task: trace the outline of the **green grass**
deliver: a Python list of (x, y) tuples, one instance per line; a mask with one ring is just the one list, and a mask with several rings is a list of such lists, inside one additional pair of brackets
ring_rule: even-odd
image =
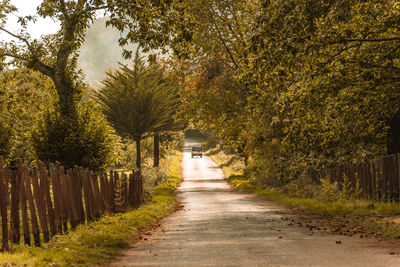
[(0, 266), (89, 266), (95, 264), (99, 264), (109, 260), (120, 254), (121, 249), (129, 247), (129, 242), (135, 237), (138, 229), (143, 229), (154, 223), (159, 219), (172, 212), (176, 204), (175, 190), (180, 181), (180, 164), (182, 155), (179, 153), (170, 164), (169, 175), (170, 178), (164, 183), (156, 187), (154, 191), (155, 193), (151, 201), (147, 204), (138, 209), (125, 213), (111, 215), (103, 217), (99, 220), (88, 225), (81, 225), (67, 235), (59, 236), (54, 237), (50, 243), (46, 244), (41, 248), (29, 247), (22, 245), (13, 247), (11, 253), (0, 253)]
[(400, 203), (391, 203), (375, 202), (367, 200), (357, 199), (349, 201), (343, 201), (329, 202), (321, 201), (317, 199), (292, 197), (272, 189), (266, 189), (260, 188), (252, 184), (242, 175), (231, 175), (228, 180), (239, 189), (244, 191), (258, 194), (279, 202), (291, 208), (297, 208), (303, 210), (310, 211), (317, 214), (342, 215), (385, 215), (392, 216), (400, 214)]

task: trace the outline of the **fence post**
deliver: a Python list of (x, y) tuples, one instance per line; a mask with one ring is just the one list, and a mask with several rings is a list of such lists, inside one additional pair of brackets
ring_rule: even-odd
[(94, 184), (94, 189), (98, 207), (98, 212), (99, 216), (104, 213), (105, 207), (104, 199), (100, 191), (99, 183), (99, 179), (97, 174), (93, 173), (91, 176)]
[(340, 173), (341, 173), (339, 181), (339, 188), (342, 189), (344, 180), (344, 177), (347, 176), (346, 171), (346, 166), (347, 165), (343, 164), (341, 165), (340, 166)]
[(45, 200), (46, 205), (47, 213), (50, 229), (50, 231), (52, 236), (56, 235), (57, 231), (55, 221), (55, 215), (54, 211), (51, 197), (50, 192), (50, 187), (49, 182), (48, 171), (42, 161), (39, 161), (40, 181), (40, 187)]
[(100, 213), (99, 210), (100, 203), (98, 198), (96, 196), (96, 191), (94, 183), (94, 178), (92, 173), (87, 169), (85, 171), (88, 178), (89, 184), (89, 188), (91, 193), (92, 199), (93, 215), (93, 219), (95, 219), (99, 218)]
[(24, 244), (28, 245), (29, 246), (31, 245), (30, 238), (30, 234), (28, 217), (27, 204), (27, 197), (25, 192), (24, 183), (24, 171), (22, 161), (21, 159), (17, 159), (16, 162), (18, 181), (19, 179), (20, 189), (19, 193), (20, 195), (21, 210), (22, 220), (22, 226), (24, 238)]
[(110, 178), (109, 182), (110, 190), (110, 198), (111, 212), (115, 212), (115, 186), (114, 175), (113, 171), (110, 171)]
[(82, 178), (82, 174), (81, 174), (78, 166), (74, 166), (73, 173), (73, 177), (72, 181), (75, 194), (75, 198), (77, 206), (77, 210), (78, 216), (77, 223), (81, 224), (85, 223), (85, 214), (83, 206), (82, 197), (83, 199), (82, 188), (82, 183), (83, 185)]
[(132, 172), (129, 176), (128, 194), (128, 200), (130, 207), (134, 207), (135, 203), (135, 199), (134, 188), (135, 188), (134, 181), (134, 170), (132, 170)]
[(385, 156), (384, 161), (385, 161), (384, 165), (384, 169), (385, 187), (385, 192), (386, 200), (384, 201), (390, 201), (391, 197), (392, 188), (391, 179), (391, 160), (390, 156)]
[(364, 191), (362, 179), (362, 170), (361, 163), (355, 163), (355, 167), (356, 181), (355, 187), (357, 185), (357, 181), (359, 185), (359, 189), (361, 189), (361, 195), (364, 195), (365, 192)]
[(137, 173), (138, 173), (138, 182), (139, 188), (138, 192), (139, 198), (139, 206), (141, 206), (144, 201), (143, 196), (143, 179), (140, 168)]
[(62, 234), (62, 216), (61, 214), (63, 209), (62, 204), (60, 189), (59, 178), (58, 170), (56, 170), (55, 164), (51, 163), (49, 166), (50, 177), (51, 177), (52, 188), (54, 203), (55, 219), (57, 234)]
[(356, 174), (356, 168), (354, 163), (351, 163), (349, 166), (349, 179), (352, 185), (352, 188), (355, 188), (356, 186), (357, 179)]
[(128, 205), (127, 206), (128, 202), (128, 181), (127, 183), (128, 175), (127, 177), (126, 173), (122, 173), (121, 193), (121, 200), (123, 208), (126, 209)]
[(363, 186), (364, 195), (363, 193), (364, 198), (368, 198), (369, 194), (369, 183), (367, 171), (366, 167), (366, 163), (361, 163), (361, 173), (363, 184), (362, 188)]
[(350, 177), (350, 164), (347, 164), (343, 166), (343, 180), (344, 178), (344, 174), (347, 178), (349, 182), (351, 178)]
[(134, 195), (135, 199), (134, 203), (134, 207), (137, 208), (140, 206), (140, 191), (139, 186), (140, 188), (139, 179), (139, 171), (136, 171), (134, 175)]
[(29, 173), (28, 175), (28, 170), (25, 170), (25, 173), (23, 177), (22, 187), (25, 192), (28, 202), (32, 227), (32, 231), (34, 243), (36, 247), (40, 247), (41, 245), (40, 237), (39, 226), (37, 218), (37, 211), (34, 202), (31, 186), (31, 179)]
[(10, 164), (11, 180), (11, 208), (10, 215), (11, 223), (10, 227), (11, 235), (11, 240), (13, 244), (19, 244), (20, 240), (20, 219), (19, 215), (20, 201), (20, 181), (19, 177), (17, 173), (16, 161), (12, 161)]
[(376, 160), (375, 160), (371, 162), (371, 168), (372, 182), (371, 184), (372, 188), (372, 199), (377, 200), (378, 200), (377, 191), (378, 191), (377, 188), (377, 165)]
[(4, 156), (0, 156), (0, 211), (2, 219), (1, 221), (2, 223), (2, 244), (1, 251), (7, 251), (9, 250), (8, 237), (8, 222), (7, 205), (9, 201), (8, 200), (8, 183), (6, 183), (4, 166), (3, 157)]
[(384, 176), (384, 161), (383, 157), (378, 160), (378, 166), (379, 184), (379, 196), (381, 201), (384, 201), (385, 199), (386, 186), (385, 185), (386, 182)]
[(34, 167), (32, 171), (32, 182), (37, 206), (39, 219), (43, 237), (44, 242), (49, 242), (50, 238), (48, 228), (48, 224), (46, 215), (46, 211), (45, 204), (43, 198), (43, 196), (40, 189), (38, 180), (37, 169)]
[(71, 215), (69, 219), (70, 219), (71, 228), (74, 229), (76, 228), (78, 219), (77, 205), (75, 199), (76, 195), (75, 194), (73, 179), (73, 173), (71, 169), (68, 169), (67, 171), (66, 180), (68, 196), (68, 198), (70, 205), (72, 214)]
[(392, 174), (392, 181), (391, 181), (393, 185), (392, 199), (395, 201), (398, 201), (400, 196), (399, 195), (399, 189), (398, 174), (399, 170), (398, 169), (398, 155), (396, 154), (397, 155), (392, 155), (392, 169), (393, 167)]
[(386, 182), (386, 188), (385, 193), (386, 197), (386, 201), (390, 201), (391, 200), (392, 190), (391, 175), (392, 171), (391, 164), (392, 166), (391, 158), (390, 156), (386, 156), (385, 159), (386, 163), (385, 164), (385, 170), (384, 170), (386, 174), (385, 176)]
[(113, 197), (114, 199), (114, 204), (117, 197), (118, 197), (120, 193), (119, 189), (121, 188), (119, 188), (120, 178), (119, 173), (116, 171), (114, 171), (114, 177), (113, 181), (114, 187), (114, 191), (113, 189), (114, 193)]
[(104, 201), (105, 211), (110, 212), (111, 204), (110, 206), (109, 197), (109, 190), (107, 177), (107, 173), (100, 173), (100, 184), (101, 188), (100, 188), (102, 196)]
[(398, 154), (396, 155), (397, 159), (397, 165), (396, 182), (398, 186), (397, 189), (397, 196), (398, 196), (397, 200), (400, 201), (400, 154)]
[(68, 220), (71, 220), (72, 216), (72, 211), (71, 204), (68, 199), (69, 199), (69, 193), (68, 189), (67, 178), (65, 174), (64, 167), (59, 164), (61, 163), (56, 161), (57, 171), (57, 172), (59, 176), (60, 188), (60, 192), (62, 197), (61, 200), (63, 208), (62, 212), (63, 226), (63, 231), (64, 233), (68, 233)]
[(91, 221), (92, 215), (92, 208), (90, 204), (90, 195), (88, 187), (88, 183), (86, 175), (85, 176), (83, 167), (80, 167), (79, 170), (81, 177), (81, 179), (84, 195), (85, 208), (86, 214), (85, 214), (87, 222)]

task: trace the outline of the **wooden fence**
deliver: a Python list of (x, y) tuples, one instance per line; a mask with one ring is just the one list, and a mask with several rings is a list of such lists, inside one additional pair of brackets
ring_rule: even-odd
[(395, 154), (381, 157), (370, 162), (357, 163), (353, 164), (340, 165), (333, 168), (325, 169), (318, 172), (311, 168), (308, 169), (307, 174), (314, 182), (319, 183), (321, 178), (328, 178), (332, 184), (336, 182), (341, 190), (343, 185), (344, 177), (347, 177), (351, 183), (352, 188), (356, 190), (357, 182), (361, 192), (361, 197), (368, 199), (387, 201), (400, 201), (400, 154)]
[(2, 242), (2, 251), (9, 251), (9, 242), (19, 245), (22, 231), (25, 244), (31, 245), (31, 238), (36, 246), (41, 246), (41, 241), (48, 242), (53, 235), (67, 233), (69, 229), (74, 229), (77, 225), (89, 222), (97, 219), (104, 214), (118, 212), (131, 208), (138, 208), (143, 203), (142, 190), (142, 177), (140, 172), (134, 172), (128, 176), (124, 172), (121, 176), (118, 172), (102, 173), (96, 174), (79, 167), (66, 170), (58, 163), (52, 164), (47, 168), (40, 161), (37, 168), (30, 168), (23, 166), (22, 161), (18, 159), (8, 166), (4, 166), (3, 159), (0, 155), (0, 207)]

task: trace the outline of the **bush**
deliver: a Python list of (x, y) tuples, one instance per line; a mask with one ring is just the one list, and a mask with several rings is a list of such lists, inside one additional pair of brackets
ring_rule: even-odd
[(147, 200), (151, 199), (154, 194), (154, 188), (168, 180), (168, 175), (158, 167), (154, 167), (154, 168), (143, 169), (143, 178), (144, 176), (143, 183), (143, 188), (144, 198)]
[(58, 161), (65, 167), (70, 168), (75, 165), (89, 168), (90, 170), (97, 171), (103, 170), (112, 164), (113, 158), (113, 144), (115, 140), (112, 135), (111, 129), (101, 112), (90, 102), (80, 107), (76, 119), (66, 118), (62, 117), (58, 110), (52, 110), (47, 112), (39, 124), (36, 132), (33, 136), (33, 144), (38, 159), (48, 163)]

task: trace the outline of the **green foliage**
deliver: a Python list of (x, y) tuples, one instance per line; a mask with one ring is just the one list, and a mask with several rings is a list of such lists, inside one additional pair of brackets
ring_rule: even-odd
[(171, 120), (177, 102), (175, 93), (176, 89), (167, 79), (164, 73), (164, 69), (157, 65), (153, 65), (146, 67), (142, 59), (138, 57), (135, 60), (133, 69), (126, 67), (121, 67), (120, 70), (114, 73), (108, 73), (108, 78), (103, 83), (104, 85), (97, 95), (97, 96), (105, 114), (117, 132), (134, 140), (144, 137), (148, 134), (161, 128)]
[(52, 162), (59, 161), (66, 167), (70, 168), (75, 165), (89, 168), (91, 170), (96, 171), (103, 170), (109, 167), (113, 161), (113, 148), (118, 139), (112, 135), (112, 131), (110, 127), (99, 109), (92, 102), (87, 102), (80, 107), (77, 119), (72, 120), (68, 118), (63, 117), (58, 110), (49, 110), (45, 115), (38, 128), (36, 133), (32, 136), (37, 158), (46, 162)]
[(240, 75), (241, 79), (251, 81), (250, 112), (248, 124), (252, 134), (249, 146), (258, 154), (257, 148), (280, 145), (275, 155), (268, 156), (265, 160), (275, 162), (278, 167), (276, 177), (286, 176), (291, 180), (299, 176), (305, 166), (312, 166), (316, 168), (328, 167), (345, 162), (351, 162), (369, 159), (386, 152), (387, 130), (393, 126), (390, 121), (398, 109), (399, 98), (398, 91), (393, 89), (397, 86), (397, 61), (394, 55), (399, 52), (392, 47), (398, 42), (396, 33), (392, 30), (398, 22), (394, 18), (398, 12), (396, 4), (379, 1), (278, 1), (265, 1), (258, 17), (254, 35), (249, 43), (250, 59), (247, 66)]
[(340, 195), (340, 191), (337, 183), (332, 183), (328, 180), (330, 179), (321, 179), (321, 183), (320, 188), (316, 197), (320, 200), (326, 202), (334, 202), (339, 200)]
[(4, 70), (0, 79), (0, 126), (0, 154), (8, 158), (20, 158), (29, 163), (35, 159), (34, 151), (31, 140), (31, 133), (35, 128), (40, 118), (45, 112), (46, 109), (55, 103), (56, 95), (54, 88), (50, 81), (44, 76), (26, 69)]

